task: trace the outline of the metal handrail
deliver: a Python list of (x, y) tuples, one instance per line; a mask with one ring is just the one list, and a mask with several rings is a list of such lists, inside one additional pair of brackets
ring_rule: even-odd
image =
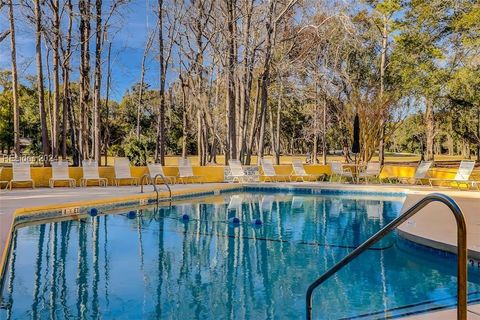
[(446, 205), (454, 215), (457, 226), (457, 270), (458, 275), (457, 280), (457, 320), (467, 320), (467, 244), (466, 223), (462, 211), (452, 198), (442, 194), (434, 193), (427, 196), (419, 201), (398, 217), (389, 223), (384, 227), (351, 252), (317, 279), (308, 287), (306, 297), (306, 319), (312, 320), (312, 296), (315, 289), (325, 281), (366, 250), (419, 211), (431, 202), (440, 202)]
[(160, 173), (159, 173), (155, 175), (153, 179), (150, 179), (150, 174), (144, 174), (141, 179), (141, 193), (144, 193), (144, 183), (146, 179), (149, 179), (151, 180), (151, 185), (153, 186), (154, 190), (156, 193), (156, 200), (158, 206), (159, 198), (159, 193), (158, 189), (156, 185), (156, 181), (157, 177), (161, 177), (165, 186), (167, 187), (169, 194), (169, 199), (173, 198), (172, 197), (172, 193), (171, 189), (164, 176)]

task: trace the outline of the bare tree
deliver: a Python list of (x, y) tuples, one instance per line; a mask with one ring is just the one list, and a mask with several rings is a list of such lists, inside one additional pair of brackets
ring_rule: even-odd
[(35, 20), (35, 50), (36, 54), (37, 76), (37, 80), (38, 102), (40, 117), (40, 122), (42, 137), (42, 149), (45, 156), (48, 156), (50, 153), (49, 141), (47, 125), (46, 113), (45, 109), (44, 88), (43, 79), (44, 81), (43, 73), (42, 50), (41, 42), (42, 34), (42, 26), (41, 22), (42, 20), (41, 7), (40, 0), (35, 0), (34, 4)]
[(78, 133), (80, 159), (89, 159), (88, 134), (88, 118), (87, 113), (90, 100), (90, 51), (89, 47), (90, 31), (90, 20), (91, 16), (90, 7), (90, 0), (79, 0), (78, 4), (79, 8), (80, 16), (79, 30), (80, 36), (80, 102), (79, 125), (79, 135)]
[(59, 153), (59, 132), (60, 110), (60, 80), (59, 76), (60, 60), (60, 4), (59, 0), (50, 0), (49, 3), (52, 13), (53, 17), (52, 22), (53, 38), (52, 42), (53, 58), (53, 81), (54, 85), (52, 119), (52, 156), (57, 157)]
[(101, 80), (102, 76), (101, 71), (101, 55), (103, 43), (102, 8), (102, 0), (95, 0), (96, 8), (96, 30), (95, 37), (95, 61), (94, 84), (94, 94), (93, 117), (93, 128), (94, 142), (93, 140), (94, 157), (95, 161), (100, 164), (101, 157), (100, 150), (100, 115), (101, 93)]
[[(159, 51), (159, 77), (160, 83), (159, 94), (160, 102), (159, 100), (157, 123), (157, 135), (155, 151), (155, 160), (159, 161), (163, 166), (165, 163), (166, 142), (165, 127), (165, 119), (166, 99), (165, 94), (166, 82), (166, 78), (171, 57), (173, 46), (176, 38), (177, 30), (177, 25), (180, 12), (184, 6), (179, 2), (173, 0), (173, 7), (166, 11), (164, 0), (158, 0), (158, 29)], [(164, 35), (164, 28), (168, 32)], [(169, 12), (173, 12), (174, 13), (169, 15)]]
[(144, 52), (142, 57), (141, 68), (141, 72), (139, 88), (139, 93), (137, 109), (136, 124), (136, 132), (137, 140), (140, 136), (140, 123), (143, 106), (143, 99), (145, 83), (144, 83), (146, 68), (145, 66), (147, 57), (151, 48), (153, 44), (154, 37), (157, 31), (150, 32), (145, 45)]
[(67, 133), (68, 123), (70, 123), (70, 137), (73, 148), (73, 159), (74, 165), (79, 165), (78, 147), (77, 143), (72, 101), (70, 86), (70, 74), (71, 70), (70, 66), (71, 54), (72, 28), (74, 16), (72, 0), (66, 0), (66, 8), (68, 12), (68, 24), (66, 36), (66, 44), (64, 50), (62, 41), (61, 44), (63, 55), (63, 61), (62, 65), (63, 73), (63, 107), (62, 144), (62, 158), (67, 159)]
[(12, 67), (11, 71), (12, 75), (13, 104), (14, 126), (14, 150), (17, 157), (20, 156), (20, 112), (18, 92), (18, 76), (16, 58), (16, 52), (15, 29), (15, 25), (13, 5), (13, 0), (8, 0), (9, 16), (10, 33), (11, 41), (11, 61)]
[(226, 0), (225, 3), (226, 7), (227, 27), (228, 31), (227, 36), (227, 96), (226, 100), (227, 104), (227, 151), (225, 157), (226, 164), (230, 158), (237, 159), (237, 152), (236, 121), (236, 107), (235, 84), (235, 68), (237, 56), (235, 38), (236, 40), (236, 16), (235, 12), (236, 4), (236, 0)]

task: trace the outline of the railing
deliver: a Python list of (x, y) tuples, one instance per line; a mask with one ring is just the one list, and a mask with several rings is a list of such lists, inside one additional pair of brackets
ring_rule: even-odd
[(312, 320), (312, 299), (313, 291), (320, 285), (366, 250), (419, 211), (431, 202), (440, 202), (446, 205), (454, 215), (457, 226), (457, 314), (457, 320), (467, 320), (467, 244), (466, 223), (462, 212), (454, 200), (447, 196), (442, 194), (434, 193), (423, 198), (398, 217), (392, 221), (363, 243), (322, 275), (308, 287), (306, 297), (306, 319)]
[(156, 192), (156, 202), (158, 206), (159, 198), (159, 192), (156, 183), (157, 178), (160, 177), (167, 188), (169, 193), (169, 199), (173, 198), (172, 197), (172, 192), (170, 187), (167, 181), (163, 175), (159, 173), (160, 174), (157, 174), (151, 179), (149, 174), (144, 174), (141, 179), (141, 193), (144, 193), (144, 182), (148, 181), (150, 179), (155, 192)]

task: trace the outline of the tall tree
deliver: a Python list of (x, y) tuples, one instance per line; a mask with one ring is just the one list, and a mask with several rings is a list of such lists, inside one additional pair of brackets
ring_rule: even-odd
[(11, 39), (11, 68), (12, 80), (13, 102), (14, 136), (14, 150), (17, 157), (20, 156), (20, 111), (18, 91), (18, 76), (16, 58), (16, 50), (15, 27), (14, 11), (13, 4), (13, 0), (8, 0), (9, 14), (10, 37)]
[(80, 16), (79, 30), (80, 36), (80, 89), (79, 96), (80, 94), (79, 131), (78, 137), (79, 145), (79, 149), (80, 159), (88, 159), (90, 155), (89, 151), (88, 136), (88, 116), (90, 97), (90, 51), (89, 47), (90, 33), (91, 32), (90, 25), (91, 12), (90, 9), (90, 0), (79, 0), (78, 4), (79, 8)]
[(59, 155), (59, 151), (60, 147), (59, 143), (59, 139), (60, 107), (60, 74), (59, 76), (60, 68), (60, 4), (59, 0), (50, 0), (50, 6), (52, 13), (53, 17), (52, 21), (53, 37), (52, 45), (53, 55), (53, 77), (54, 89), (52, 117), (52, 154), (55, 158)]
[(237, 143), (236, 128), (236, 112), (235, 79), (235, 67), (237, 55), (236, 52), (236, 21), (235, 12), (236, 4), (236, 0), (226, 0), (225, 3), (226, 7), (227, 27), (228, 30), (227, 35), (227, 87), (226, 103), (227, 107), (227, 142), (226, 163), (230, 159), (237, 159), (237, 148), (236, 141)]
[(101, 55), (103, 43), (102, 8), (102, 0), (95, 0), (96, 8), (96, 24), (95, 61), (94, 84), (94, 94), (93, 117), (93, 133), (94, 139), (93, 144), (94, 154), (94, 158), (100, 165), (101, 156), (101, 152), (100, 123), (100, 118), (101, 96), (101, 81), (102, 77), (101, 62)]
[(155, 153), (155, 159), (160, 161), (163, 166), (165, 163), (165, 98), (166, 73), (166, 68), (164, 46), (164, 35), (163, 31), (164, 27), (164, 0), (158, 0), (158, 17), (159, 33), (158, 37), (159, 43), (159, 78), (160, 82), (159, 95), (158, 117), (157, 122), (157, 135)]
[(72, 0), (66, 0), (66, 9), (68, 13), (68, 24), (65, 42), (66, 42), (64, 49), (62, 41), (63, 61), (62, 65), (63, 73), (63, 107), (62, 111), (63, 115), (62, 134), (62, 158), (67, 159), (67, 133), (68, 125), (70, 128), (70, 136), (73, 152), (73, 161), (74, 165), (78, 165), (79, 163), (78, 149), (73, 111), (72, 99), (70, 87), (71, 57), (71, 51), (72, 29), (74, 16)]
[(40, 117), (40, 121), (42, 141), (42, 148), (45, 158), (50, 154), (50, 150), (48, 134), (46, 114), (45, 108), (44, 87), (44, 83), (42, 53), (42, 12), (41, 7), (40, 0), (35, 0), (34, 4), (35, 20), (35, 50), (36, 54), (37, 76), (37, 90), (39, 111)]

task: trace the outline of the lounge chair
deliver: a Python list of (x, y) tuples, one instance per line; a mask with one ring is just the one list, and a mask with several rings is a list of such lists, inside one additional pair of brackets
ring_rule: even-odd
[(191, 182), (200, 182), (201, 176), (194, 175), (192, 166), (190, 160), (187, 158), (183, 159), (179, 159), (178, 164), (179, 175), (178, 179), (183, 183), (187, 183), (190, 179)]
[(428, 173), (429, 174), (430, 169), (433, 164), (433, 161), (421, 161), (417, 168), (415, 172), (414, 177), (393, 177), (389, 178), (389, 180), (396, 179), (403, 183), (419, 184), (423, 185), (423, 181), (429, 179)]
[(25, 161), (13, 161), (12, 163), (13, 175), (12, 180), (9, 181), (7, 187), (8, 188), (12, 189), (13, 185), (13, 183), (27, 183), (31, 184), (33, 190), (34, 187), (35, 189), (35, 183), (33, 179), (31, 177), (31, 170), (29, 161), (23, 162)]
[(327, 204), (329, 200), (330, 204), (328, 211), (330, 217), (334, 218), (338, 218), (344, 210), (344, 202), (340, 199), (333, 198), (331, 199), (325, 199), (326, 204)]
[(468, 189), (470, 185), (472, 186), (476, 186), (477, 190), (479, 187), (477, 181), (470, 180), (470, 177), (474, 169), (475, 165), (475, 161), (467, 160), (462, 160), (460, 164), (454, 179), (430, 178), (429, 180), (430, 186), (434, 187), (433, 186), (433, 182), (440, 182), (440, 184), (447, 182), (452, 184), (460, 189), (462, 185), (466, 185)]
[(231, 159), (228, 161), (231, 174), (232, 178), (232, 182), (238, 181), (239, 183), (242, 182), (254, 181), (258, 179), (258, 175), (247, 175), (244, 170), (240, 161), (235, 159)]
[(266, 212), (269, 213), (272, 211), (273, 201), (274, 203), (275, 197), (272, 195), (266, 195), (262, 197), (262, 198), (259, 206), (262, 213)]
[(293, 196), (292, 199), (291, 206), (291, 210), (300, 209), (302, 208), (304, 201), (304, 197), (298, 196)]
[[(7, 186), (8, 186), (9, 181), (0, 180), (0, 188), (1, 190), (1, 185), (4, 184)], [(2, 174), (3, 168), (4, 167), (0, 167), (0, 179)]]
[(82, 162), (82, 166), (83, 176), (80, 180), (80, 186), (85, 187), (88, 185), (88, 181), (94, 181), (98, 182), (99, 186), (107, 186), (108, 182), (107, 178), (100, 177), (99, 174), (98, 164), (95, 160), (89, 159), (91, 160), (83, 160)]
[(270, 159), (261, 159), (261, 165), (263, 173), (264, 181), (264, 182), (268, 182), (266, 181), (269, 180), (273, 182), (280, 179), (284, 179), (285, 182), (290, 181), (291, 181), (291, 175), (289, 174), (277, 174)]
[(359, 173), (358, 176), (358, 180), (365, 180), (365, 183), (368, 183), (369, 179), (373, 178), (377, 178), (380, 176), (381, 170), (382, 168), (380, 163), (376, 162), (368, 162), (365, 171)]
[(368, 200), (366, 203), (366, 210), (367, 216), (369, 220), (382, 220), (383, 218), (383, 207), (382, 202), (373, 200)]
[[(160, 179), (162, 179), (156, 175), (162, 175), (167, 182), (170, 183), (176, 183), (176, 176), (168, 176), (164, 174), (163, 168), (161, 164), (157, 163), (149, 163), (147, 165), (149, 173), (149, 177), (151, 181), (157, 176), (156, 180)], [(156, 183), (157, 185), (157, 181), (153, 181)]]
[(332, 173), (330, 177), (330, 182), (331, 182), (334, 176), (339, 177), (340, 179), (344, 177), (348, 178), (353, 179), (353, 173), (350, 171), (348, 171), (344, 170), (343, 166), (344, 165), (340, 162), (334, 161), (336, 162), (331, 162), (330, 165)]
[(69, 177), (69, 166), (68, 161), (64, 161), (58, 160), (60, 161), (53, 161), (51, 162), (52, 170), (52, 178), (49, 179), (49, 184), (50, 188), (54, 188), (56, 180), (57, 181), (67, 181), (69, 185), (69, 187), (75, 187), (76, 183), (75, 179)]
[(305, 178), (309, 179), (313, 179), (317, 180), (318, 178), (326, 176), (323, 174), (308, 174), (305, 170), (303, 164), (301, 160), (293, 160), (292, 162), (292, 166), (293, 170), (291, 175), (295, 181), (298, 181), (298, 179), (301, 179), (301, 181), (305, 181)]
[(227, 210), (237, 210), (241, 209), (243, 201), (243, 200), (242, 196), (238, 195), (232, 195), (232, 196), (228, 205)]
[(131, 185), (138, 185), (138, 178), (131, 175), (130, 164), (130, 160), (126, 157), (119, 157), (114, 159), (114, 166), (115, 176), (114, 180), (116, 185), (119, 186), (122, 180), (126, 180), (130, 181)]

